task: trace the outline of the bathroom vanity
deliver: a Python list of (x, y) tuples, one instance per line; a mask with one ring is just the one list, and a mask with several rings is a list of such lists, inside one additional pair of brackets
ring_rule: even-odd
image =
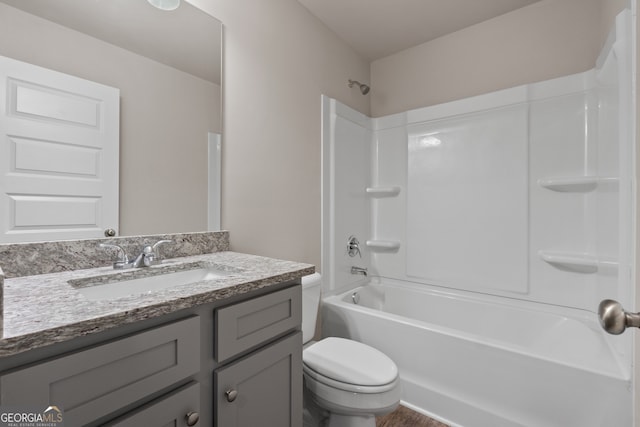
[[(159, 266), (121, 272), (102, 267), (4, 279), (4, 328), (0, 346), (0, 409), (11, 407), (47, 408), (54, 404), (62, 410), (65, 426), (103, 425), (118, 426), (253, 426), (257, 425), (298, 426), (302, 423), (301, 298), (300, 278), (314, 271), (314, 266), (224, 251), (167, 259)], [(173, 272), (197, 269), (204, 265), (221, 273), (194, 283), (128, 295), (116, 292), (114, 297), (81, 293), (85, 287), (126, 283), (136, 279), (158, 276), (172, 277)]]

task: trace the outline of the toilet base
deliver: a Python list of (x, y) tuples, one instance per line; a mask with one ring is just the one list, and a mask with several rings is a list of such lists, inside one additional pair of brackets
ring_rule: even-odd
[(310, 395), (306, 388), (303, 393), (303, 400), (304, 404), (303, 415), (303, 427), (327, 427), (329, 415), (329, 412), (317, 405), (317, 404)]
[[(370, 413), (360, 414), (352, 414), (348, 415), (330, 412), (319, 405), (312, 396), (310, 392), (305, 387), (303, 395), (304, 408), (303, 415), (303, 427), (375, 427), (375, 415)], [(384, 411), (386, 413), (395, 409), (396, 404), (394, 407)]]
[(375, 416), (371, 415), (346, 415), (331, 413), (329, 419), (327, 423), (327, 427), (375, 427)]

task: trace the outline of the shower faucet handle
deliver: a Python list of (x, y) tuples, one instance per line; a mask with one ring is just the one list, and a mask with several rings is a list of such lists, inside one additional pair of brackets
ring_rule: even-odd
[(347, 252), (350, 257), (354, 257), (358, 255), (362, 257), (359, 246), (359, 242), (357, 238), (354, 236), (350, 236), (348, 240), (347, 247)]

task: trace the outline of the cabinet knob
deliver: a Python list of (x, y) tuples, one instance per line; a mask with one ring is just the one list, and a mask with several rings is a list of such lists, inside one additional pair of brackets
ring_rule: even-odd
[(117, 233), (116, 233), (115, 229), (109, 228), (104, 231), (105, 238), (106, 237), (112, 237), (116, 236)]
[(238, 394), (237, 390), (230, 389), (225, 392), (226, 398), (228, 402), (232, 402), (236, 400)]
[(190, 412), (185, 415), (187, 426), (193, 426), (197, 424), (199, 420), (199, 413), (197, 412)]

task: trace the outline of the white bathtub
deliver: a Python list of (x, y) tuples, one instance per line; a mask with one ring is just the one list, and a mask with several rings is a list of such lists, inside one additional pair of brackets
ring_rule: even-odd
[(616, 359), (593, 313), (503, 298), (464, 295), (397, 281), (375, 279), (372, 283), (323, 300), (323, 334), (327, 336), (341, 336), (364, 342), (386, 353), (398, 364), (403, 385), (403, 402), (408, 406), (453, 426), (476, 427), (518, 426), (563, 427), (613, 426), (622, 427), (632, 426), (630, 368)]

